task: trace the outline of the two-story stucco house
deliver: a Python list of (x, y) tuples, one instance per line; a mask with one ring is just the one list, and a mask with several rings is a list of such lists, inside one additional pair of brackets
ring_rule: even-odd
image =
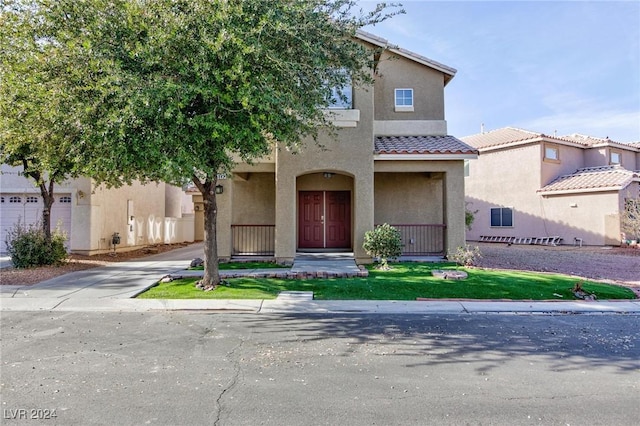
[[(115, 250), (128, 250), (147, 245), (193, 241), (193, 227), (194, 219), (190, 197), (185, 198), (183, 189), (162, 183), (142, 185), (137, 183), (119, 188), (108, 189), (103, 185), (97, 185), (87, 177), (66, 181), (54, 187), (55, 202), (52, 207), (52, 229), (59, 225), (67, 235), (67, 249), (74, 253), (93, 254), (113, 250), (112, 237), (117, 232), (121, 242), (115, 246)], [(5, 240), (16, 222), (29, 225), (39, 223), (42, 217), (43, 201), (38, 188), (21, 174), (22, 168), (2, 165), (0, 185), (0, 252), (6, 252)]]
[(483, 241), (512, 241), (508, 237), (518, 238), (518, 242), (530, 242), (529, 238), (560, 237), (562, 244), (619, 245), (621, 240), (620, 216), (627, 198), (640, 196), (640, 144), (627, 144), (577, 134), (558, 137), (512, 128), (504, 128), (461, 138), (468, 144), (480, 150), (478, 159), (470, 162), (466, 182), (466, 198), (469, 210), (476, 211), (472, 229), (467, 234), (468, 240)]
[[(358, 41), (382, 50), (372, 87), (351, 87), (348, 101), (328, 111), (339, 130), (337, 138), (321, 136), (319, 146), (309, 141), (296, 153), (277, 147), (271, 155), (252, 164), (238, 164), (230, 175), (219, 181), (217, 236), (219, 256), (223, 259), (238, 255), (257, 254), (272, 256), (280, 262), (291, 262), (300, 251), (353, 251), (357, 262), (371, 262), (362, 248), (364, 234), (378, 224), (387, 223), (397, 226), (402, 232), (405, 254), (444, 255), (448, 249), (465, 244), (464, 211), (464, 160), (476, 158), (477, 151), (447, 133), (444, 109), (444, 88), (456, 74), (454, 69), (419, 55), (391, 45), (385, 40), (364, 32), (358, 32)], [(196, 239), (203, 239), (203, 211), (201, 197), (195, 194)]]

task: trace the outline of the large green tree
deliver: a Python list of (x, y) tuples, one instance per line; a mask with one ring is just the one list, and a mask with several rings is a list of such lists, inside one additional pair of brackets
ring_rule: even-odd
[(76, 161), (81, 133), (78, 125), (77, 114), (78, 102), (65, 91), (68, 86), (66, 79), (70, 63), (59, 55), (63, 52), (53, 43), (44, 42), (38, 35), (36, 16), (33, 9), (18, 2), (6, 1), (0, 11), (0, 162), (13, 166), (21, 166), (23, 175), (31, 180), (39, 190), (44, 202), (41, 224), (47, 239), (51, 240), (51, 210), (54, 200), (55, 185), (70, 177), (79, 175), (81, 169)]
[(294, 147), (307, 137), (315, 138), (321, 127), (331, 127), (322, 110), (331, 100), (333, 89), (372, 82), (375, 53), (370, 48), (355, 40), (358, 28), (379, 22), (398, 12), (396, 5), (381, 4), (368, 13), (354, 10), (355, 1), (345, 0), (23, 0), (34, 13), (40, 30), (39, 43), (55, 46), (69, 62), (64, 91), (81, 100), (85, 108), (76, 116), (82, 131), (82, 163), (90, 166), (85, 172), (97, 181), (117, 185), (134, 180), (160, 180), (181, 185), (190, 179), (203, 195), (205, 219), (205, 286), (216, 286), (219, 281), (216, 235), (217, 204), (215, 190), (217, 175), (231, 170), (235, 159), (250, 161), (266, 154), (276, 145)]

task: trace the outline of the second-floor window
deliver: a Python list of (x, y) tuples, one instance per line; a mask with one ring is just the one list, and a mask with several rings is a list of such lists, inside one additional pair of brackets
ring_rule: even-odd
[(618, 165), (621, 164), (621, 156), (620, 152), (612, 151), (610, 151), (610, 156), (609, 163), (613, 165), (618, 164)]
[(544, 148), (544, 160), (552, 162), (560, 162), (559, 149), (557, 146), (553, 145), (545, 145)]
[(330, 103), (328, 107), (330, 109), (352, 109), (353, 107), (352, 85), (350, 84), (340, 89), (336, 88), (332, 88), (331, 97)]
[(395, 91), (395, 112), (410, 112), (414, 110), (414, 102), (413, 89), (409, 88), (396, 88)]
[(513, 227), (513, 209), (505, 207), (499, 207), (497, 208), (491, 208), (491, 213), (490, 217), (491, 223), (491, 227)]
[[(334, 71), (335, 80), (332, 82), (327, 82), (327, 84), (331, 89), (331, 96), (327, 107), (330, 109), (353, 109), (353, 90), (351, 77), (346, 69), (339, 69)], [(335, 87), (331, 87), (332, 83), (335, 83)]]

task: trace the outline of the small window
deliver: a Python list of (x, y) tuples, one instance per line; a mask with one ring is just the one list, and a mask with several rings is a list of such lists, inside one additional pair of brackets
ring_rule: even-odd
[(1, 203), (5, 203), (5, 198), (4, 197), (0, 197), (0, 201)]
[(71, 197), (69, 196), (61, 196), (59, 200), (59, 202), (63, 204), (66, 203), (71, 203)]
[(544, 160), (554, 162), (558, 162), (560, 161), (559, 154), (559, 149), (557, 146), (549, 145), (545, 145), (544, 150)]
[(469, 160), (464, 160), (464, 177), (469, 177), (470, 175), (470, 164)]
[(342, 82), (341, 87), (331, 87), (331, 97), (329, 100), (328, 109), (353, 109), (353, 90), (351, 77), (346, 69), (341, 69), (336, 72), (337, 79)]
[(395, 112), (411, 112), (414, 110), (413, 89), (407, 88), (400, 89), (395, 89)]
[(27, 196), (26, 199), (26, 203), (38, 203), (38, 197), (32, 196)]
[(612, 151), (610, 153), (610, 164), (614, 165), (618, 164), (617, 165), (621, 164), (621, 156), (620, 152)]
[(491, 227), (513, 227), (513, 212), (512, 208), (491, 208)]
[(9, 203), (20, 203), (22, 202), (22, 198), (19, 196), (11, 196), (9, 199)]

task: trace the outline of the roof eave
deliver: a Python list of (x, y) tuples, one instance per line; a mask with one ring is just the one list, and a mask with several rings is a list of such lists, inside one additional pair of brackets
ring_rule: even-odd
[(615, 186), (592, 188), (569, 189), (565, 190), (552, 190), (548, 191), (542, 190), (538, 190), (537, 193), (543, 196), (563, 195), (570, 194), (581, 194), (599, 192), (618, 192), (624, 189), (627, 185), (622, 186)]
[(362, 30), (356, 30), (356, 37), (364, 41), (374, 45), (388, 50), (393, 53), (429, 67), (441, 72), (445, 75), (445, 87), (458, 71), (456, 69), (440, 63), (418, 54), (402, 48), (396, 45), (390, 44), (388, 40)]
[[(520, 140), (506, 143), (493, 145), (482, 147), (476, 148), (481, 152), (491, 151), (504, 149), (527, 145), (535, 144), (540, 143), (551, 143), (561, 145), (569, 146), (579, 148), (589, 148), (582, 144), (575, 142), (568, 141), (544, 136)], [(470, 143), (466, 141), (462, 137), (462, 141), (470, 145)]]
[(440, 160), (456, 160), (477, 159), (479, 155), (471, 153), (457, 153), (435, 154), (431, 153), (415, 154), (406, 153), (404, 154), (390, 154), (374, 154), (374, 161), (391, 161), (396, 160), (400, 161), (421, 160), (419, 161), (429, 160), (433, 161)]

